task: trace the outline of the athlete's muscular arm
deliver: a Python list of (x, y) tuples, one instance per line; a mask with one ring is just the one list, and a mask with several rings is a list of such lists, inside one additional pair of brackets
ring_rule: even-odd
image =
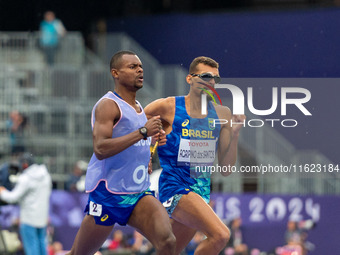
[(167, 134), (171, 132), (171, 127), (173, 122), (175, 111), (175, 98), (173, 97), (169, 97), (167, 98), (163, 98), (156, 100), (152, 102), (144, 108), (144, 111), (148, 119), (152, 118), (151, 117), (159, 115), (162, 122), (163, 128)]
[[(110, 157), (119, 153), (137, 142), (143, 138), (143, 137), (138, 130), (124, 136), (115, 138), (112, 138), (112, 134), (114, 131), (113, 127), (115, 122), (119, 120), (120, 116), (120, 112), (118, 107), (114, 101), (107, 99), (103, 99), (97, 106), (95, 112), (95, 121), (93, 129), (93, 142), (94, 152), (97, 158), (100, 160)], [(161, 123), (158, 116), (156, 116), (147, 121), (145, 125), (148, 131), (148, 136), (151, 136), (157, 134)]]
[(166, 144), (166, 134), (169, 134), (171, 131), (172, 123), (174, 118), (175, 106), (175, 98), (173, 97), (167, 97), (169, 98), (164, 98), (156, 100), (145, 107), (144, 111), (148, 119), (153, 118), (151, 117), (159, 115), (162, 122), (162, 127), (164, 131), (165, 132), (160, 132), (160, 136), (155, 138), (159, 141), (158, 147)]
[[(219, 165), (224, 166), (232, 166), (236, 163), (237, 155), (238, 142), (239, 132), (243, 124), (235, 124), (232, 126), (230, 125), (231, 119), (233, 119), (233, 123), (237, 122), (241, 122), (245, 119), (245, 115), (240, 115), (232, 116), (230, 109), (226, 107), (222, 106), (217, 106), (216, 108), (219, 118), (222, 119), (228, 120), (228, 124), (223, 124), (221, 128), (218, 147), (218, 160)], [(222, 175), (227, 176), (232, 172), (221, 172)]]

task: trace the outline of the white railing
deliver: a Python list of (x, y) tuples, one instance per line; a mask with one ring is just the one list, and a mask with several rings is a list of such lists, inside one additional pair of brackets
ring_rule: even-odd
[[(44, 67), (46, 65), (44, 57), (39, 44), (40, 32), (0, 32), (0, 66), (6, 66), (11, 65), (29, 67), (32, 69)], [(60, 39), (60, 43), (57, 51), (55, 64), (57, 65), (76, 66), (81, 67), (84, 61), (84, 54), (85, 48), (83, 39), (81, 33), (77, 32), (68, 32), (65, 36)]]

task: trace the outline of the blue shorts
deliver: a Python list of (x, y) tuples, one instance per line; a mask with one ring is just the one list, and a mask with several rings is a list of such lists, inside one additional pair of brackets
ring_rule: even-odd
[(111, 226), (117, 223), (120, 225), (125, 226), (127, 223), (135, 207), (140, 199), (147, 195), (153, 195), (154, 197), (154, 192), (149, 190), (149, 189), (143, 192), (135, 194), (123, 194), (119, 195), (113, 194), (108, 191), (105, 186), (105, 182), (100, 182), (96, 189), (89, 193), (89, 197), (88, 202), (84, 211), (89, 215), (91, 215), (94, 217), (96, 224), (101, 225), (107, 226)]

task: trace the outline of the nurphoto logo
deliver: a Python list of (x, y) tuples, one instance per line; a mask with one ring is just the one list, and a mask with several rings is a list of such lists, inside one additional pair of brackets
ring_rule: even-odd
[[(287, 116), (287, 105), (293, 105), (299, 109), (305, 116), (312, 116), (311, 112), (304, 105), (311, 100), (311, 94), (308, 89), (299, 87), (284, 87), (280, 88), (280, 106), (279, 105), (279, 87), (272, 87), (271, 100), (271, 107), (268, 109), (257, 109), (254, 107), (253, 88), (248, 86), (247, 91), (247, 106), (249, 111), (255, 115), (262, 116), (268, 116), (274, 113), (279, 106), (281, 116)], [(211, 85), (206, 85), (213, 93), (210, 92), (206, 89), (201, 89), (206, 92), (201, 94), (201, 115), (207, 115), (207, 96), (209, 95), (213, 101), (217, 104), (214, 95), (215, 94), (218, 99), (220, 104), (222, 105), (221, 96), (217, 93), (216, 89), (227, 89), (232, 95), (233, 105), (233, 109), (232, 113), (235, 115), (240, 115), (245, 114), (245, 98), (244, 94), (240, 88), (231, 84), (216, 84), (214, 89)], [(274, 127), (276, 123), (280, 123), (282, 127), (295, 127), (298, 125), (298, 121), (294, 119), (280, 119), (266, 118), (264, 119), (249, 119), (242, 122), (234, 122), (230, 120), (232, 126), (238, 124), (242, 124), (245, 128), (246, 124), (250, 127), (262, 127), (266, 121)], [(212, 127), (223, 124), (227, 124), (229, 120), (223, 119), (212, 119), (211, 122)], [(292, 98), (292, 95), (295, 95), (299, 93), (299, 97)]]

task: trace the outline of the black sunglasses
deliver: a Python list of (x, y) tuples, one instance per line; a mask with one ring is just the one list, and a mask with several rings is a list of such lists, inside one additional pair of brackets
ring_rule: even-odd
[(208, 82), (212, 79), (214, 79), (216, 85), (217, 84), (221, 82), (221, 77), (216, 75), (217, 76), (213, 76), (213, 75), (209, 73), (195, 74), (191, 73), (193, 74), (189, 74), (194, 77), (196, 76), (207, 82)]

